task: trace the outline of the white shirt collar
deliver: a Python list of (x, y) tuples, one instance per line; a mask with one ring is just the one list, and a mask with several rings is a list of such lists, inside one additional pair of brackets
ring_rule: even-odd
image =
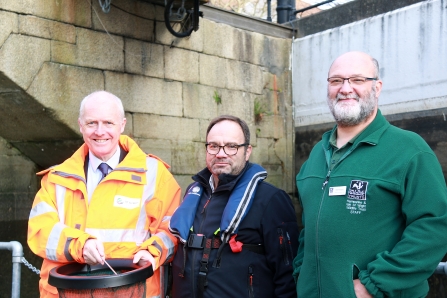
[[(104, 162), (105, 161), (103, 161), (99, 159), (89, 150), (89, 168), (90, 166), (94, 173), (95, 172), (96, 172), (99, 165)], [(118, 147), (116, 151), (112, 157), (107, 161), (106, 162), (112, 170), (117, 167), (117, 166), (119, 163), (120, 154), (121, 150), (119, 146)]]

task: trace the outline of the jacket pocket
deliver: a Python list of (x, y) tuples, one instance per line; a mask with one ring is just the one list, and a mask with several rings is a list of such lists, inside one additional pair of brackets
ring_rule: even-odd
[(351, 280), (349, 281), (351, 286), (350, 287), (351, 293), (350, 297), (354, 297), (353, 298), (357, 297), (355, 293), (354, 284), (354, 280), (357, 279), (360, 271), (358, 266), (354, 263), (355, 264), (352, 264), (351, 276)]
[[(284, 233), (282, 228), (277, 228), (277, 230), (279, 242), (280, 247), (283, 258), (284, 263), (285, 265), (289, 265), (290, 264), (289, 251), (291, 251), (291, 247), (290, 249), (288, 248), (290, 241), (290, 239), (288, 240), (284, 238)], [(288, 237), (288, 232), (287, 235)]]
[(254, 273), (253, 267), (250, 265), (248, 268), (248, 297), (250, 298), (254, 298), (254, 289), (253, 285)]
[(360, 271), (357, 265), (355, 264), (353, 264), (352, 269), (352, 280), (357, 279), (358, 279), (358, 276)]

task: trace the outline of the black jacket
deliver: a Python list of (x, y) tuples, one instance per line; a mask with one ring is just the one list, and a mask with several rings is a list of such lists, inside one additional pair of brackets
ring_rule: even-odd
[[(296, 297), (295, 284), (292, 275), (292, 262), (296, 254), (299, 234), (295, 212), (290, 197), (283, 191), (266, 182), (261, 182), (258, 186), (251, 209), (241, 223), (236, 240), (246, 244), (262, 244), (263, 252), (256, 252), (244, 248), (238, 253), (233, 253), (227, 243), (222, 249), (220, 268), (212, 267), (217, 255), (218, 249), (211, 249), (209, 260), (207, 278), (207, 286), (204, 292), (203, 298), (230, 297)], [(206, 168), (193, 177), (195, 181), (200, 183), (205, 187), (195, 216), (192, 233), (201, 234), (208, 238), (212, 238), (215, 231), (219, 228), (222, 214), (231, 193), (242, 173), (236, 176), (224, 174), (219, 177), (219, 185), (212, 194), (209, 182), (211, 173)], [(198, 277), (200, 269), (200, 262), (203, 257), (203, 249), (185, 248), (180, 244), (173, 261), (173, 275), (172, 298), (192, 298), (201, 297), (198, 293)], [(248, 164), (244, 170), (252, 165)]]

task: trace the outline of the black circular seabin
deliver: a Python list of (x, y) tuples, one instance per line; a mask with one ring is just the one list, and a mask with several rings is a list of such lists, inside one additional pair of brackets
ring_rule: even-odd
[[(101, 264), (90, 266), (86, 264), (74, 263), (67, 264), (56, 267), (50, 270), (48, 283), (53, 286), (60, 289), (93, 289), (117, 287), (127, 285), (134, 284), (145, 280), (153, 275), (152, 265), (149, 263), (148, 265), (142, 266), (132, 263), (132, 259), (109, 259), (107, 261), (118, 274), (117, 276), (113, 274), (106, 264), (102, 265)], [(100, 274), (106, 271), (110, 273)]]

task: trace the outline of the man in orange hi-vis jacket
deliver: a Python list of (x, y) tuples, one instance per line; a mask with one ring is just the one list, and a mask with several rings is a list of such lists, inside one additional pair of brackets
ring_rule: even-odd
[(69, 158), (58, 165), (37, 174), (42, 175), (41, 188), (36, 195), (29, 218), (28, 243), (32, 251), (44, 259), (41, 271), (41, 279), (39, 283), (40, 297), (59, 298), (57, 289), (48, 284), (49, 271), (54, 267), (71, 262), (91, 264), (103, 264), (106, 258), (127, 258), (140, 265), (151, 263), (155, 274), (146, 281), (146, 297), (160, 297), (163, 293), (163, 273), (160, 266), (171, 260), (176, 248), (177, 241), (168, 230), (169, 218), (180, 203), (180, 187), (168, 170), (169, 166), (153, 155), (146, 155), (131, 138), (121, 134), (126, 124), (122, 102), (117, 96), (104, 91), (98, 91), (87, 96), (81, 103), (78, 122), (85, 143)]

